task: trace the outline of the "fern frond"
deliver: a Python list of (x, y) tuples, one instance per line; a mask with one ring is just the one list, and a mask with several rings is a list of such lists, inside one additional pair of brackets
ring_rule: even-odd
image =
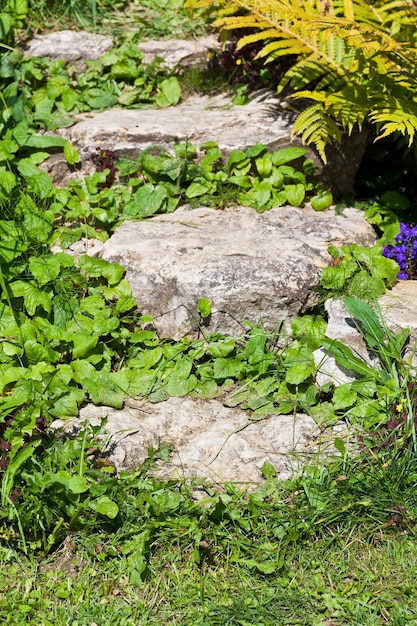
[(380, 138), (397, 132), (406, 136), (410, 145), (417, 136), (417, 49), (413, 47), (417, 25), (417, 10), (413, 0), (287, 0), (186, 0), (187, 7), (209, 8), (214, 10), (217, 25), (224, 30), (254, 29), (254, 33), (240, 38), (239, 47), (257, 42), (263, 45), (257, 56), (269, 63), (279, 58), (296, 55), (296, 60), (283, 77), (279, 88), (290, 86), (298, 91), (297, 97), (310, 98), (314, 103), (301, 113), (295, 122), (293, 132), (300, 135), (304, 143), (313, 143), (325, 162), (325, 144), (341, 139), (338, 123), (351, 133), (356, 124), (360, 127), (367, 121), (376, 126)]
[(279, 30), (275, 27), (269, 18), (262, 19), (256, 16), (249, 15), (247, 16), (233, 16), (221, 17), (214, 22), (214, 25), (219, 27), (221, 29), (232, 31), (242, 29), (255, 28), (260, 29), (274, 28), (277, 32)]
[(293, 135), (300, 135), (304, 144), (314, 144), (318, 152), (324, 163), (327, 162), (325, 151), (326, 146), (334, 140), (340, 142), (341, 137), (339, 128), (331, 117), (327, 115), (322, 104), (317, 103), (310, 106), (299, 115), (296, 120), (293, 127)]
[(402, 100), (389, 95), (373, 106), (373, 110), (369, 113), (369, 119), (380, 127), (377, 139), (380, 139), (397, 132), (408, 138), (408, 145), (411, 146), (417, 131), (417, 102)]
[[(308, 54), (311, 50), (297, 39), (290, 38), (280, 39), (280, 40), (267, 43), (259, 53), (258, 52), (257, 58), (265, 58), (267, 63), (283, 56), (293, 55)], [(251, 43), (254, 39), (250, 36), (242, 39), (242, 45), (238, 48), (242, 47), (245, 40)]]
[(326, 91), (303, 91), (293, 95), (293, 99), (302, 98), (307, 98), (322, 103), (323, 108), (327, 115), (331, 115), (342, 124), (343, 127), (350, 135), (356, 126), (361, 128), (367, 118), (369, 111), (369, 100), (366, 88), (359, 87), (348, 86), (335, 93), (330, 93)]
[(278, 88), (278, 93), (289, 86), (296, 91), (307, 88), (310, 84), (315, 84), (317, 88), (322, 89), (328, 86), (336, 89), (346, 82), (344, 76), (340, 74), (337, 70), (324, 66), (319, 55), (310, 55), (309, 57), (300, 59), (287, 71), (282, 79)]

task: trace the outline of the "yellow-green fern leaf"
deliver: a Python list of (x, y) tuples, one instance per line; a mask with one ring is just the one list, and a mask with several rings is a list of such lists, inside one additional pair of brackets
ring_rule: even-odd
[(417, 131), (417, 102), (411, 101), (401, 100), (390, 95), (388, 95), (374, 106), (369, 116), (370, 120), (380, 127), (377, 139), (383, 138), (393, 133), (400, 133), (408, 138), (408, 145), (411, 146)]
[(340, 142), (341, 136), (340, 131), (333, 119), (325, 113), (323, 106), (319, 102), (310, 106), (297, 117), (293, 127), (293, 135), (301, 135), (301, 140), (306, 144), (314, 144), (324, 163), (327, 162), (325, 151), (325, 147), (334, 140)]

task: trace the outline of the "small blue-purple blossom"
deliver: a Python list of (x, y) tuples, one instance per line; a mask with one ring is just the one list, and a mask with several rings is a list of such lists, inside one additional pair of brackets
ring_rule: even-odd
[(398, 279), (403, 280), (410, 278), (410, 273), (415, 275), (417, 270), (417, 226), (412, 226), (401, 221), (400, 226), (400, 232), (395, 238), (394, 243), (386, 246), (383, 251), (383, 255), (387, 258), (395, 260), (398, 264), (400, 268)]

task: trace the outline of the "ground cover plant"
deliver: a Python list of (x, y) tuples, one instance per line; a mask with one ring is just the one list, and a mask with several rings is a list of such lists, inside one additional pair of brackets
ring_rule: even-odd
[[(173, 212), (180, 204), (188, 203), (192, 206), (207, 206), (220, 209), (230, 205), (244, 204), (262, 212), (272, 207), (287, 204), (299, 206), (309, 202), (317, 210), (323, 210), (332, 204), (332, 195), (324, 186), (315, 182), (314, 175), (315, 169), (309, 159), (305, 158), (306, 151), (302, 148), (286, 148), (270, 153), (264, 145), (259, 144), (246, 150), (234, 150), (226, 159), (215, 142), (211, 141), (201, 145), (198, 149), (190, 143), (178, 143), (173, 146), (173, 154), (157, 146), (145, 150), (136, 160), (121, 158), (100, 145), (91, 155), (97, 170), (95, 174), (80, 181), (72, 181), (66, 190), (52, 191), (50, 196), (56, 195), (56, 229), (54, 237), (59, 239), (62, 246), (67, 247), (80, 238), (86, 236), (104, 239), (123, 221), (131, 219), (144, 219), (156, 214)], [(116, 176), (119, 184), (113, 184)]]
[[(45, 65), (10, 53), (2, 56), (0, 73), (3, 83), (0, 126), (0, 288), (0, 473), (2, 506), (0, 510), (0, 558), (4, 567), (0, 582), (0, 613), (3, 623), (82, 624), (231, 624), (401, 625), (417, 623), (415, 607), (416, 427), (416, 386), (405, 352), (409, 339), (409, 331), (391, 332), (378, 312), (357, 297), (372, 299), (394, 284), (403, 258), (384, 258), (382, 249), (413, 254), (413, 230), (400, 230), (412, 239), (393, 242), (399, 231), (402, 197), (389, 194), (368, 205), (365, 212), (384, 236), (377, 247), (365, 250), (356, 246), (330, 250), (334, 263), (323, 273), (323, 290), (342, 295), (348, 312), (373, 356), (372, 367), (341, 343), (326, 338), (326, 321), (320, 308), (271, 333), (250, 323), (240, 338), (200, 333), (199, 339), (160, 340), (149, 316), (142, 315), (120, 265), (83, 255), (77, 263), (64, 250), (81, 237), (106, 239), (121, 221), (172, 211), (183, 201), (220, 208), (240, 201), (261, 212), (285, 202), (298, 206), (309, 200), (317, 211), (325, 209), (332, 201), (327, 189), (318, 187), (303, 148), (268, 152), (262, 144), (224, 157), (216, 144), (175, 144), (172, 153), (153, 148), (134, 160), (121, 159), (104, 146), (91, 146), (96, 174), (58, 190), (38, 165), (54, 150), (63, 150), (68, 162), (75, 165), (80, 157), (66, 140), (35, 135), (41, 121), (50, 129), (86, 105), (85, 92), (98, 88), (98, 109), (112, 93), (88, 79), (72, 94), (67, 71), (61, 63)], [(105, 455), (104, 423), (72, 437), (56, 437), (47, 428), (52, 418), (73, 416), (86, 401), (120, 408), (126, 396), (143, 396), (155, 402), (185, 394), (220, 399), (228, 406), (242, 406), (255, 421), (274, 411), (289, 414), (308, 412), (324, 427), (343, 420), (357, 433), (350, 443), (340, 438), (332, 441), (340, 456), (321, 464), (314, 458), (286, 485), (276, 479), (274, 466), (263, 464), (264, 483), (248, 494), (226, 484), (222, 493), (189, 481), (160, 480), (153, 477), (154, 465), (170, 456), (166, 446), (149, 452), (149, 460), (135, 472), (117, 474)], [(140, 72), (134, 50), (128, 43), (119, 55), (91, 67), (116, 80), (118, 103), (142, 107), (140, 92), (150, 104), (170, 97), (161, 85), (172, 77), (161, 75), (142, 91)], [(331, 352), (339, 365), (357, 374), (352, 384), (317, 386), (314, 352), (320, 346)], [(25, 6), (7, 2), (17, 15), (2, 42), (9, 46)], [(203, 294), (197, 308), (198, 323), (210, 314), (210, 303)], [(52, 255), (50, 245), (59, 241), (62, 251)], [(137, 89), (131, 102), (126, 94)]]

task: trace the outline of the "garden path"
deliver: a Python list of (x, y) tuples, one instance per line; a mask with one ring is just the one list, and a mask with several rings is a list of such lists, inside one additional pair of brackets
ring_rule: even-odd
[[(203, 208), (190, 213), (186, 206), (169, 215), (141, 222), (126, 222), (103, 247), (96, 247), (93, 253), (126, 265), (136, 299), (142, 304), (144, 296), (162, 334), (175, 336), (194, 331), (192, 321), (199, 297), (209, 297), (223, 322), (207, 329), (234, 333), (238, 330), (223, 321), (248, 319), (255, 324), (261, 318), (271, 327), (300, 312), (314, 302), (312, 287), (318, 284), (321, 268), (330, 263), (327, 246), (354, 243), (370, 246), (376, 241), (372, 229), (355, 209), (347, 209), (344, 216), (336, 216), (332, 209), (324, 214), (286, 207), (259, 214), (248, 208), (221, 212)], [(258, 483), (265, 463), (272, 463), (280, 477), (288, 477), (302, 459), (328, 449), (329, 433), (321, 433), (312, 418), (302, 414), (292, 416), (271, 414), (259, 421), (252, 421), (250, 412), (227, 405), (226, 399), (200, 399), (184, 397), (167, 399), (157, 404), (129, 399), (123, 411), (90, 405), (81, 410), (77, 420), (54, 423), (67, 429), (80, 428), (85, 419), (94, 424), (108, 417), (109, 459), (119, 470), (142, 462), (149, 448), (165, 442), (175, 450), (169, 462), (161, 463), (161, 474), (205, 477), (215, 482)], [(293, 115), (272, 93), (258, 94), (246, 107), (235, 106), (227, 94), (216, 96), (195, 96), (177, 106), (156, 110), (115, 109), (81, 116), (75, 126), (57, 132), (73, 142), (82, 156), (83, 166), (78, 172), (71, 171), (62, 159), (56, 157), (46, 164), (56, 184), (92, 172), (91, 150), (97, 144), (125, 155), (136, 155), (146, 147), (156, 144), (169, 149), (175, 139), (195, 142), (216, 141), (225, 152), (263, 142), (271, 149), (294, 144), (291, 134)], [(108, 38), (67, 32), (47, 35), (29, 45), (27, 53), (65, 59), (79, 64), (100, 54), (110, 46)], [(187, 62), (202, 63), (215, 43), (211, 37), (195, 42), (147, 42), (143, 47), (148, 59), (154, 54), (166, 58), (169, 66)], [(218, 259), (214, 270), (212, 260)], [(75, 253), (84, 251), (76, 246)]]

